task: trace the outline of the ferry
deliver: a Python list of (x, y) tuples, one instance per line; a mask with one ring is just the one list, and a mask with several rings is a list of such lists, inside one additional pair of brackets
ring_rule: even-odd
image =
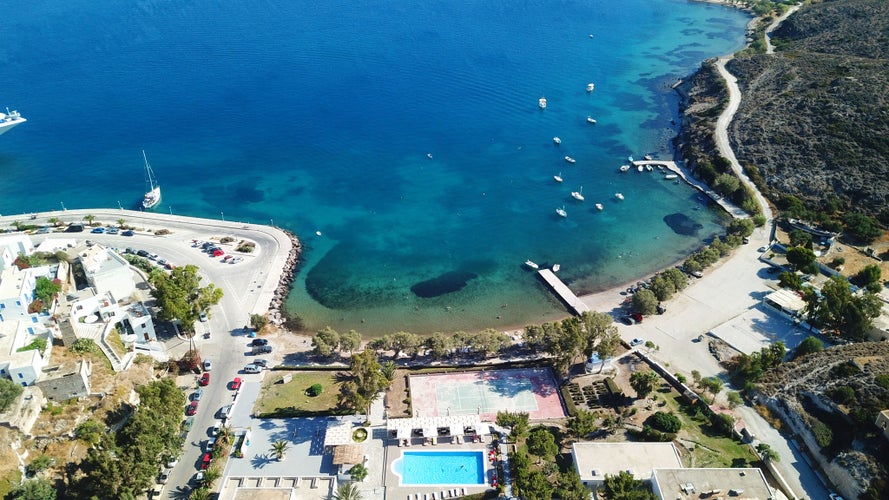
[(27, 121), (26, 119), (22, 117), (18, 111), (11, 111), (6, 107), (6, 113), (0, 112), (0, 135), (10, 130), (16, 126)]

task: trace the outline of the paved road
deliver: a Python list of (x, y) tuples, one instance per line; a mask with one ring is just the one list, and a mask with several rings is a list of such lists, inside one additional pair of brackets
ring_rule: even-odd
[[(188, 491), (189, 483), (197, 469), (209, 428), (216, 420), (214, 413), (232, 400), (232, 392), (226, 386), (252, 358), (243, 329), (252, 313), (263, 313), (267, 310), (292, 246), (290, 239), (280, 230), (266, 226), (121, 210), (101, 210), (95, 209), (36, 214), (33, 221), (26, 216), (0, 217), (0, 227), (7, 227), (15, 220), (44, 225), (49, 217), (56, 217), (66, 222), (80, 222), (86, 214), (95, 215), (95, 221), (115, 226), (118, 219), (124, 219), (126, 224), (138, 228), (134, 236), (83, 233), (54, 233), (32, 237), (36, 245), (44, 238), (74, 238), (78, 240), (91, 240), (101, 244), (122, 249), (129, 247), (155, 253), (178, 266), (193, 264), (198, 266), (203, 277), (202, 284), (213, 283), (223, 289), (224, 297), (218, 305), (212, 308), (208, 323), (196, 325), (199, 332), (208, 327), (211, 332), (210, 340), (196, 335), (195, 342), (203, 357), (212, 361), (211, 382), (205, 389), (193, 427), (187, 436), (182, 456), (163, 492), (166, 498), (179, 498)], [(205, 240), (229, 235), (237, 240), (246, 239), (256, 242), (257, 250), (237, 264), (222, 263), (220, 258), (213, 258), (191, 246), (194, 239)], [(178, 358), (187, 351), (189, 343), (174, 337), (166, 343), (171, 358)], [(143, 229), (170, 229), (171, 235), (157, 236)], [(197, 376), (191, 376), (188, 386), (197, 387)], [(234, 246), (222, 246), (228, 252)], [(185, 393), (191, 396), (191, 389)]]

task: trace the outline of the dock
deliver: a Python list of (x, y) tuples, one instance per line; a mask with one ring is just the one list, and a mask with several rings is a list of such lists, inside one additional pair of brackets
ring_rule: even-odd
[(549, 287), (568, 307), (570, 311), (577, 315), (590, 311), (590, 308), (582, 301), (549, 269), (545, 268), (538, 271), (539, 276)]
[(668, 170), (676, 174), (685, 182), (698, 190), (707, 196), (734, 218), (739, 219), (743, 219), (751, 217), (745, 211), (710, 188), (702, 182), (690, 177), (683, 168), (673, 161), (659, 160), (644, 160), (631, 162), (634, 167), (651, 165), (654, 166), (663, 166)]

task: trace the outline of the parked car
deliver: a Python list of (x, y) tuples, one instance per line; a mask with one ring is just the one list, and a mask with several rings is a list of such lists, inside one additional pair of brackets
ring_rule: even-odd
[(120, 233), (122, 234), (120, 235), (129, 237), (134, 235), (134, 232), (131, 230), (126, 230)]
[(623, 323), (631, 326), (636, 324), (637, 322), (631, 316), (627, 315), (620, 318)]
[(218, 420), (214, 423), (214, 424), (210, 429), (210, 435), (214, 437), (218, 435), (220, 430), (222, 426), (222, 422)]
[(169, 457), (169, 458), (165, 464), (166, 468), (170, 469), (175, 468), (175, 467), (178, 463), (178, 457)]
[(212, 364), (210, 360), (206, 358), (203, 362), (203, 370), (206, 372), (210, 372), (212, 369)]
[(160, 266), (164, 266), (167, 262), (167, 260), (162, 258), (157, 261), (157, 264)]
[(159, 257), (158, 254), (154, 253), (149, 253), (148, 258), (149, 259), (155, 261), (157, 261)]
[(203, 393), (203, 389), (199, 388), (195, 390), (195, 391), (192, 395), (192, 400), (195, 401), (200, 401), (202, 397)]
[(166, 469), (161, 472), (157, 481), (161, 484), (166, 484), (168, 481), (171, 473), (171, 469)]
[(233, 404), (229, 404), (224, 406), (219, 410), (219, 414), (220, 418), (224, 419), (229, 417), (233, 408)]
[(222, 249), (216, 248), (213, 250), (212, 251), (212, 256), (215, 257), (219, 257), (225, 254), (225, 253)]
[(252, 364), (262, 368), (267, 368), (269, 362), (265, 359), (255, 359), (250, 363)]
[(46, 234), (50, 232), (52, 228), (48, 227), (42, 227), (36, 231), (36, 234)]
[(114, 235), (118, 234), (119, 230), (119, 229), (114, 227), (110, 227), (106, 229), (106, 234), (110, 234)]
[(137, 252), (136, 250), (130, 247), (128, 247), (125, 249), (125, 253), (128, 254), (136, 254)]
[(65, 232), (69, 233), (78, 232), (83, 232), (84, 228), (83, 224), (73, 223), (66, 228)]
[(141, 249), (136, 251), (136, 255), (140, 257), (146, 258), (149, 256), (149, 252), (148, 252), (145, 250)]
[(206, 373), (203, 373), (199, 381), (199, 385), (203, 386), (207, 386), (209, 384), (210, 380), (210, 373), (204, 372)]
[(640, 345), (644, 343), (644, 340), (640, 338), (635, 338), (631, 340), (630, 345), (632, 346), (636, 346)]
[(94, 234), (102, 234), (105, 232), (105, 228), (103, 227), (97, 227), (93, 229), (90, 232)]
[(272, 346), (268, 345), (264, 345), (260, 346), (254, 346), (252, 350), (253, 354), (267, 354), (272, 352)]
[(200, 468), (201, 470), (205, 470), (209, 468), (210, 464), (212, 461), (212, 455), (209, 453), (205, 453), (202, 458)]
[(252, 364), (249, 364), (245, 366), (244, 370), (246, 373), (251, 374), (260, 373), (262, 370), (262, 368), (256, 365)]
[(231, 383), (230, 386), (231, 390), (232, 390), (236, 391), (240, 389), (242, 383), (242, 379), (239, 377), (235, 377)]
[(266, 339), (260, 338), (256, 338), (252, 340), (251, 345), (252, 346), (263, 346), (268, 345), (268, 340)]
[(208, 321), (208, 317), (206, 313), (206, 311), (202, 310), (199, 314), (199, 320), (202, 322), (206, 322)]
[(186, 408), (185, 413), (186, 415), (191, 416), (195, 415), (197, 411), (199, 403), (198, 401), (192, 401)]
[(212, 451), (215, 446), (217, 439), (216, 437), (212, 437), (208, 439), (205, 449), (206, 452), (212, 452)]

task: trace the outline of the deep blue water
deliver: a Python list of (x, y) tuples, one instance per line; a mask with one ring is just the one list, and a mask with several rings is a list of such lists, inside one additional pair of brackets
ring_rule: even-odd
[[(542, 264), (561, 263), (561, 277), (580, 293), (635, 279), (678, 260), (720, 229), (721, 215), (701, 205), (692, 188), (667, 182), (656, 173), (615, 173), (627, 155), (671, 157), (670, 138), (675, 134), (676, 98), (669, 85), (694, 71), (703, 59), (740, 49), (748, 16), (726, 7), (675, 0), (351, 2), (290, 2), (281, 0), (100, 2), (39, 0), (5, 5), (0, 32), (0, 104), (19, 109), (29, 122), (0, 137), (0, 214), (86, 207), (135, 207), (144, 191), (141, 150), (145, 149), (163, 188), (162, 212), (275, 224), (296, 231), (307, 247), (288, 307), (314, 328), (326, 325), (372, 334), (398, 330), (424, 332), (525, 324), (555, 317), (565, 311), (520, 264), (527, 258)], [(663, 217), (679, 213), (690, 218), (691, 235), (673, 232)], [(586, 202), (575, 203), (569, 193), (582, 187)], [(563, 204), (570, 217), (560, 219), (554, 211)], [(547, 97), (548, 109), (538, 110), (537, 99)], [(566, 181), (559, 186), (552, 179), (559, 171)]]

